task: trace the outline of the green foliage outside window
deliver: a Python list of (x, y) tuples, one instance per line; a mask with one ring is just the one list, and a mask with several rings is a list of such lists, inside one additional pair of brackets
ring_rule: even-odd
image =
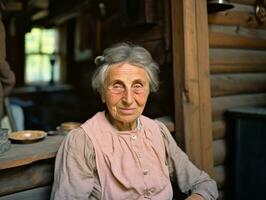
[(59, 56), (55, 56), (57, 57), (52, 74), (52, 67), (50, 61), (51, 55), (57, 52), (57, 31), (54, 29), (49, 29), (33, 28), (30, 32), (26, 34), (25, 39), (25, 58), (26, 63), (25, 64), (26, 68), (25, 73), (25, 80), (27, 84), (32, 83), (46, 83), (51, 81), (51, 80), (55, 81), (55, 82), (59, 80)]

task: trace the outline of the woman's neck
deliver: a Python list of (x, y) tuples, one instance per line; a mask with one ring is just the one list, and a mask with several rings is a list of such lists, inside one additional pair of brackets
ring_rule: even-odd
[(114, 127), (118, 130), (121, 131), (130, 131), (136, 129), (137, 125), (137, 120), (136, 120), (133, 122), (129, 122), (125, 123), (114, 119), (109, 113), (110, 112), (106, 112), (105, 114), (107, 119), (108, 119), (108, 120), (112, 125)]

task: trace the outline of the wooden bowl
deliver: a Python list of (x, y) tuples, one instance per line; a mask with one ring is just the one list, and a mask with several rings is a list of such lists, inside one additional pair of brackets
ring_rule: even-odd
[(78, 122), (63, 122), (65, 123), (61, 123), (60, 128), (64, 131), (69, 131), (73, 129), (77, 128), (82, 124)]
[(9, 139), (19, 142), (34, 142), (44, 138), (47, 136), (47, 133), (43, 131), (39, 130), (26, 130), (22, 131), (19, 131), (10, 133), (9, 135)]

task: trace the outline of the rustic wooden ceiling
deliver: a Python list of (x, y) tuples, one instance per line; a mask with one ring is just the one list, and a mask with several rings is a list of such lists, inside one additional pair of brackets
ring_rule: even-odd
[(72, 15), (82, 6), (91, 4), (92, 2), (96, 2), (96, 0), (0, 0), (1, 12), (2, 16), (6, 19), (17, 18), (23, 18), (27, 19), (27, 23), (30, 23), (36, 25), (51, 26), (58, 23), (67, 16)]

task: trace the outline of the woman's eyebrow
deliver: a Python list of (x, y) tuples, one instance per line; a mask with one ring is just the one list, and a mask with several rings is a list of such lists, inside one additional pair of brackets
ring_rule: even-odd
[(109, 83), (112, 84), (124, 84), (122, 80), (116, 79), (114, 80), (113, 80)]
[(146, 83), (146, 81), (142, 79), (137, 79), (132, 82), (134, 83), (142, 83), (142, 84)]

